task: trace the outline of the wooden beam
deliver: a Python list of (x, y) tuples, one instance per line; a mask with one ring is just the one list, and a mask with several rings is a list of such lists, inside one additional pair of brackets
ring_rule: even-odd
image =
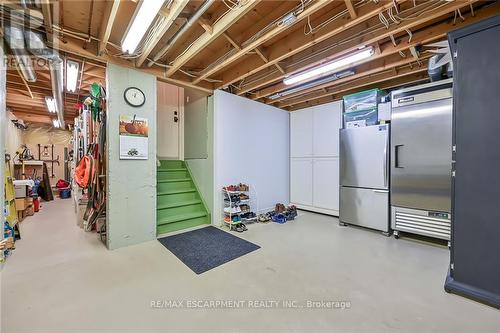
[(229, 42), (235, 49), (240, 50), (241, 50), (241, 46), (237, 43), (235, 43), (237, 42), (226, 33), (228, 32), (223, 32), (222, 34)]
[[(255, 59), (251, 58), (232, 67), (222, 73), (222, 83), (216, 87), (221, 88), (247, 77), (275, 64), (327, 39), (376, 16), (394, 5), (393, 1), (386, 1), (377, 3), (371, 2), (358, 9), (358, 16), (355, 20), (348, 17), (341, 17), (315, 33), (307, 35), (295, 33), (289, 34), (268, 48), (269, 63), (265, 64), (259, 63), (259, 59)], [(320, 24), (332, 17), (333, 13), (327, 12), (311, 22), (313, 26)], [(408, 0), (395, 0), (400, 4)]]
[[(79, 44), (77, 40), (68, 36), (66, 43), (59, 43), (56, 49), (64, 52), (91, 60), (106, 63), (111, 63), (128, 68), (135, 68), (132, 62), (120, 58), (114, 57), (104, 54), (100, 56), (96, 56), (97, 50), (93, 44), (89, 44), (87, 49), (83, 49)], [(192, 83), (173, 78), (166, 77), (164, 69), (160, 69), (155, 67), (156, 68), (141, 68), (140, 71), (156, 76), (160, 80), (174, 84), (178, 86), (191, 88), (211, 94), (213, 89), (198, 85), (193, 85)]]
[[(457, 25), (448, 21), (444, 21), (440, 23), (414, 33), (411, 42), (401, 42), (395, 47), (389, 42), (379, 46), (380, 41), (388, 36), (387, 29), (379, 33), (368, 34), (362, 38), (354, 39), (348, 43), (344, 43), (335, 47), (330, 50), (330, 55), (322, 59), (322, 63), (341, 57), (346, 52), (351, 52), (357, 50), (360, 46), (371, 45), (375, 45), (376, 53), (370, 58), (359, 62), (364, 63), (371, 61), (404, 51), (411, 47), (432, 42), (439, 39), (444, 38), (449, 31), (457, 28)], [(483, 11), (478, 11), (478, 16), (469, 18), (464, 22), (460, 21), (460, 25), (464, 26), (481, 20), (496, 13), (500, 13), (500, 4), (496, 4)], [(265, 97), (301, 84), (287, 86), (281, 82), (257, 92), (252, 98), (257, 99)], [(414, 26), (425, 23), (422, 18), (417, 20), (408, 20), (403, 23), (388, 30), (395, 33), (403, 31)], [(248, 87), (245, 87), (239, 95), (256, 87), (270, 84), (274, 81), (284, 79), (284, 75), (275, 74), (266, 78), (264, 82), (258, 82)], [(322, 64), (313, 57), (314, 62), (288, 68), (288, 74), (296, 73), (320, 64)], [(438, 11), (427, 16), (431, 20), (448, 13), (450, 9), (447, 7)], [(480, 18), (475, 18), (480, 15)], [(345, 32), (350, 34), (350, 31)]]
[(252, 50), (254, 50), (267, 41), (277, 36), (307, 17), (320, 10), (330, 3), (328, 0), (318, 0), (311, 5), (305, 8), (302, 12), (298, 14), (296, 20), (291, 25), (283, 24), (277, 25), (273, 28), (254, 40), (247, 44), (239, 50), (228, 57), (222, 62), (211, 65), (201, 72), (200, 76), (192, 81), (195, 84), (215, 73), (239, 59)]
[(269, 62), (268, 58), (264, 55), (263, 51), (258, 47), (256, 47), (255, 50), (256, 54), (266, 63)]
[(189, 0), (174, 0), (167, 15), (151, 37), (150, 42), (143, 46), (142, 52), (140, 56), (136, 62), (136, 66), (139, 67), (142, 65), (152, 51), (165, 34), (170, 28), (184, 8), (188, 4)]
[(355, 9), (351, 1), (352, 0), (345, 0), (345, 3), (348, 11), (352, 19), (356, 19), (357, 18), (357, 14)]
[(16, 61), (15, 66), (20, 78), (22, 79), (22, 81), (24, 84), (28, 93), (32, 100), (34, 98), (33, 94), (28, 83), (25, 79), (21, 72), (21, 71)]
[(193, 42), (190, 48), (186, 50), (186, 52), (180, 56), (173, 62), (171, 67), (166, 71), (165, 76), (170, 77), (192, 58), (200, 52), (207, 46), (221, 35), (225, 31), (242, 17), (245, 15), (258, 4), (262, 0), (254, 0), (252, 1), (248, 1), (235, 9), (230, 11), (221, 18), (217, 23), (213, 25), (213, 29), (212, 33), (206, 32)]
[(199, 18), (197, 22), (207, 33), (212, 34), (213, 32), (213, 28), (208, 20), (202, 17), (200, 18)]
[(101, 28), (99, 32), (99, 43), (97, 55), (103, 55), (106, 48), (111, 32), (120, 4), (121, 0), (108, 0), (106, 5), (106, 9), (104, 12), (104, 16), (103, 21), (101, 24)]

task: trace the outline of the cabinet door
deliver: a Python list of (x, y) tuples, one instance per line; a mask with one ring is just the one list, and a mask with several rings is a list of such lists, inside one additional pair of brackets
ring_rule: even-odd
[(313, 206), (324, 209), (339, 210), (339, 160), (338, 156), (333, 158), (329, 158), (313, 159)]
[(312, 206), (313, 202), (313, 164), (312, 159), (308, 158), (291, 158), (290, 177), (290, 197), (291, 195), (290, 201), (295, 204), (300, 204), (305, 205)]
[(313, 124), (313, 157), (322, 157), (339, 156), (339, 129), (341, 128), (342, 108), (342, 101), (336, 102), (314, 107)]
[(306, 110), (296, 111), (291, 113), (290, 118), (290, 147), (291, 157), (312, 157), (313, 124), (313, 113), (311, 109), (304, 109)]

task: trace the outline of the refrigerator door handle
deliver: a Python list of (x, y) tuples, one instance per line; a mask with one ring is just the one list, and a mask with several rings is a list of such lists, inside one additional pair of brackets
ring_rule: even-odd
[(387, 193), (390, 191), (388, 190), (371, 190), (375, 193)]
[(386, 143), (384, 147), (383, 167), (384, 177), (384, 187), (387, 187), (388, 169), (387, 167), (387, 163), (388, 155), (387, 157), (388, 140), (388, 136), (386, 136)]
[(400, 166), (399, 159), (399, 148), (403, 147), (405, 145), (399, 144), (401, 145), (395, 145), (394, 148), (394, 167), (397, 168), (402, 168), (404, 167)]

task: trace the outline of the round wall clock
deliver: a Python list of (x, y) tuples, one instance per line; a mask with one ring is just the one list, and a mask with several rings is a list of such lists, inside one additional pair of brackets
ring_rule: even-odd
[(139, 107), (143, 105), (144, 105), (145, 101), (146, 100), (145, 95), (139, 88), (133, 87), (128, 87), (124, 92), (124, 98), (127, 103), (128, 104), (133, 107)]

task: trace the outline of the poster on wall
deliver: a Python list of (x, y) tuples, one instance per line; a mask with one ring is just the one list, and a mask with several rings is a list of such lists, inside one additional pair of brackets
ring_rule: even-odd
[(145, 118), (136, 117), (136, 115), (131, 116), (122, 114), (119, 118), (120, 123), (119, 125), (120, 147), (120, 159), (131, 159), (148, 160), (148, 120)]

